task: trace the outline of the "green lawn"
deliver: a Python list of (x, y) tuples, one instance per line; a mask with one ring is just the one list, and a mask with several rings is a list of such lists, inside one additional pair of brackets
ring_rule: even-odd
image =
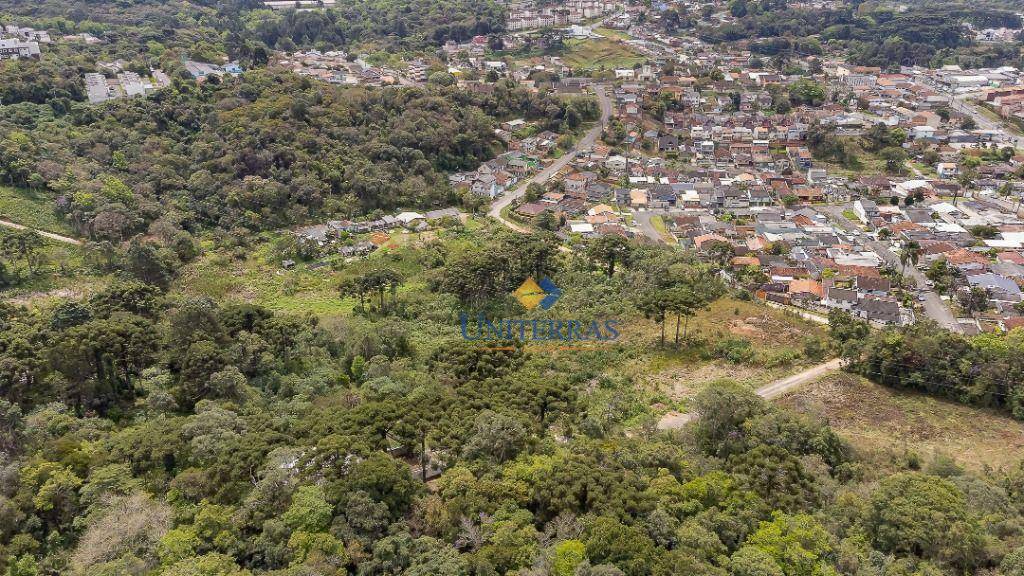
[(643, 62), (647, 59), (624, 44), (608, 38), (600, 39), (568, 40), (565, 43), (566, 49), (561, 55), (563, 63), (571, 68), (588, 69), (601, 69), (632, 68), (635, 64)]
[(631, 39), (627, 32), (603, 27), (598, 27), (593, 30), (597, 33), (608, 38), (626, 40)]
[(668, 230), (664, 219), (660, 216), (655, 215), (651, 217), (651, 223), (653, 227), (661, 236), (665, 240), (670, 243), (674, 243), (674, 239)]
[(0, 186), (0, 219), (4, 219), (33, 228), (61, 234), (71, 235), (72, 231), (69, 225), (55, 213), (54, 208), (53, 198), (43, 193), (23, 189)]

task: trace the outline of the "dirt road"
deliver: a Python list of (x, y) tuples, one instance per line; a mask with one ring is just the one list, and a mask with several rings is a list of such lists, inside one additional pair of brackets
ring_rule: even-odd
[[(772, 399), (780, 396), (797, 387), (814, 381), (828, 373), (832, 372), (841, 368), (842, 361), (838, 359), (833, 359), (793, 375), (775, 381), (760, 388), (756, 391), (758, 395), (766, 399)], [(662, 417), (657, 426), (659, 430), (667, 430), (680, 428), (692, 421), (698, 416), (694, 413), (685, 413), (671, 412)]]
[(75, 245), (83, 245), (82, 241), (69, 237), (53, 233), (31, 228), (9, 221), (0, 219), (0, 226), (18, 230), (34, 230), (43, 237), (60, 242)]

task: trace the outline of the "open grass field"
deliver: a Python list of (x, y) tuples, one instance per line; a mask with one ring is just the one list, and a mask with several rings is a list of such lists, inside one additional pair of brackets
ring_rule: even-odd
[[(623, 375), (633, 379), (637, 387), (657, 403), (653, 411), (660, 413), (670, 410), (686, 411), (688, 403), (700, 390), (718, 380), (730, 379), (754, 389), (796, 372), (816, 362), (802, 355), (804, 337), (825, 338), (824, 328), (820, 325), (756, 302), (725, 298), (716, 302), (707, 310), (701, 312), (690, 321), (688, 342), (678, 348), (672, 345), (674, 334), (674, 318), (666, 324), (667, 346), (661, 350), (655, 346), (659, 337), (659, 329), (654, 322), (640, 318), (633, 319), (623, 328), (623, 340), (640, 349), (650, 351), (626, 362), (617, 370)], [(709, 349), (722, 340), (743, 340), (750, 344), (750, 357), (744, 361), (733, 362), (720, 358), (708, 357)]]
[(644, 62), (646, 58), (634, 51), (626, 45), (608, 38), (599, 39), (569, 40), (565, 42), (566, 50), (560, 55), (564, 64), (575, 69), (599, 69), (632, 68), (635, 64)]
[(44, 194), (32, 191), (4, 186), (0, 186), (0, 219), (8, 220), (18, 224), (45, 231), (68, 235), (73, 235), (71, 229), (54, 211), (53, 199)]
[(914, 452), (923, 462), (928, 462), (938, 453), (953, 457), (963, 466), (977, 470), (987, 466), (995, 468), (1020, 461), (1024, 452), (1024, 424), (999, 413), (957, 404), (920, 394), (893, 390), (849, 374), (835, 374), (794, 392), (778, 401), (792, 409), (823, 418), (867, 457), (881, 464)]
[[(397, 230), (381, 235), (374, 234), (380, 248), (365, 258), (346, 259), (338, 254), (329, 254), (311, 262), (299, 262), (292, 270), (282, 267), (283, 257), (275, 247), (289, 232), (281, 232), (267, 235), (242, 259), (233, 258), (226, 252), (207, 249), (203, 256), (183, 268), (172, 290), (188, 295), (255, 303), (272, 310), (300, 314), (311, 314), (325, 320), (349, 316), (358, 302), (353, 298), (342, 298), (339, 293), (340, 282), (352, 271), (377, 266), (385, 266), (398, 270), (409, 280), (399, 290), (399, 294), (423, 289), (423, 283), (416, 280), (421, 267), (415, 260), (415, 251), (409, 249), (423, 246), (438, 237), (459, 234), (456, 230), (427, 231), (420, 233), (405, 233)], [(468, 219), (464, 225), (467, 232), (481, 229), (480, 221)]]
[(627, 32), (604, 27), (598, 27), (594, 29), (596, 33), (606, 37), (616, 39), (627, 40), (631, 38)]
[[(354, 300), (341, 298), (338, 291), (345, 262), (338, 257), (326, 258), (327, 265), (312, 268), (309, 263), (301, 263), (291, 270), (284, 269), (279, 258), (275, 255), (271, 242), (260, 246), (244, 260), (232, 260), (222, 253), (210, 252), (184, 268), (175, 288), (184, 294), (255, 303), (273, 310), (301, 314), (309, 313), (319, 317), (341, 316), (351, 312), (355, 304)], [(385, 257), (383, 253), (371, 254), (371, 258)]]

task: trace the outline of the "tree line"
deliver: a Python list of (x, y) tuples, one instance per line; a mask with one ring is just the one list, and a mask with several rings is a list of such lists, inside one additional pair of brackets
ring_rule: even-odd
[[(1024, 419), (1024, 330), (1016, 329), (1011, 332), (966, 336), (941, 329), (929, 320), (906, 327), (888, 329), (871, 333), (867, 330), (833, 329), (851, 370), (881, 384), (897, 388), (923, 392), (974, 406), (988, 407), (1007, 412), (1016, 419)], [(835, 316), (829, 319), (835, 324), (848, 326), (855, 321)]]

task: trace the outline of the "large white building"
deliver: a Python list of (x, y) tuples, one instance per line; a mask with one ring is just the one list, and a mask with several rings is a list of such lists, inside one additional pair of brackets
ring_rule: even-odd
[(36, 58), (40, 57), (40, 50), (38, 42), (34, 41), (25, 41), (15, 38), (10, 38), (4, 39), (0, 38), (0, 60), (9, 59)]

